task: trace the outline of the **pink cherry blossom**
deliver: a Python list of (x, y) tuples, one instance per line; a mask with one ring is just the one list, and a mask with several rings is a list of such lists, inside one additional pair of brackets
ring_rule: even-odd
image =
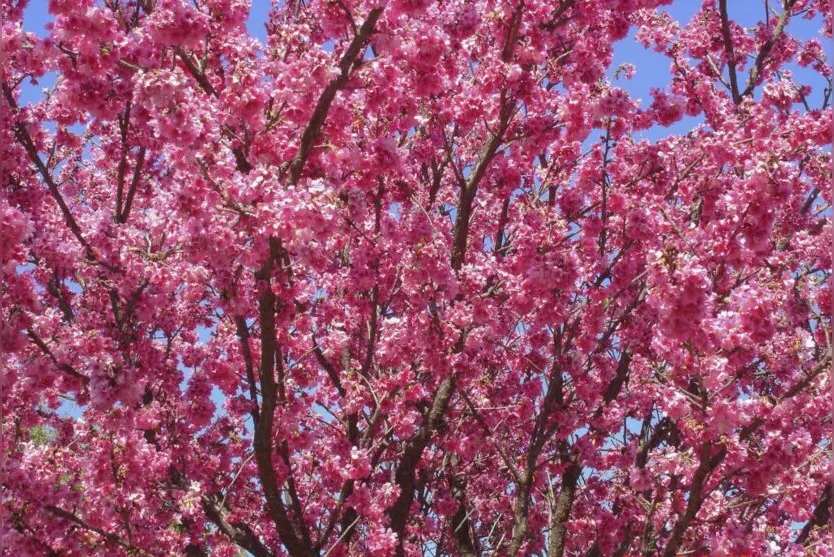
[[(823, 46), (831, 37), (830, 0), (745, 2), (669, 0), (321, 0), (272, 2), (262, 36), (247, 32), (251, 0), (2, 0), (0, 44), (0, 455), (0, 555), (383, 556), (831, 555), (831, 214), (832, 73)], [(47, 8), (53, 20), (40, 37), (23, 16)], [(619, 59), (622, 47), (645, 49), (652, 62)]]

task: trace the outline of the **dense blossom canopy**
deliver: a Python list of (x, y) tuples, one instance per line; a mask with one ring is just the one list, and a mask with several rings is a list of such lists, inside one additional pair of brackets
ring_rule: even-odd
[[(0, 118), (2, 497), (4, 555), (118, 555), (391, 556), (830, 555), (831, 303), (831, 76), (821, 43), (831, 36), (830, 0), (704, 0), (690, 21), (674, 21), (660, 0), (288, 0), (272, 5), (263, 41), (247, 34), (248, 0), (48, 0), (53, 22), (42, 38), (23, 27), (23, 9), (47, 9), (46, 0), (3, 0)], [(668, 75), (641, 103), (624, 87), (642, 68), (612, 65), (613, 46), (630, 35), (668, 60)], [(51, 75), (56, 79), (40, 99), (25, 98), (23, 89)], [(815, 37), (800, 37), (790, 30), (802, 18), (823, 26)], [(735, 11), (759, 10), (759, 23), (741, 25)], [(685, 133), (646, 134), (687, 122)]]

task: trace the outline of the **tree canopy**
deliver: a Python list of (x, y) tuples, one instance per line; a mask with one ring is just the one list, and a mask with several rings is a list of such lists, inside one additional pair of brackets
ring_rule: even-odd
[[(273, 3), (262, 39), (248, 33), (249, 0), (2, 0), (0, 132), (0, 346), (2, 350), (2, 544), (6, 555), (397, 556), (831, 555), (831, 211), (832, 75), (821, 44), (831, 38), (830, 0), (702, 1), (689, 21), (674, 19), (665, 0), (286, 0)], [(613, 65), (614, 46), (632, 38), (669, 63), (642, 102), (625, 84), (658, 75), (633, 64)], [(43, 37), (24, 27), (24, 11), (47, 8), (54, 20)], [(49, 78), (53, 83), (33, 100), (23, 90)], [(816, 22), (813, 37), (793, 33), (800, 20)], [(756, 24), (737, 19), (755, 8)]]

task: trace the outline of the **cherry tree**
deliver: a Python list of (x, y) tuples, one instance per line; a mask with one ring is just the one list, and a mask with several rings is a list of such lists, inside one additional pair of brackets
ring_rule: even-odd
[[(2, 555), (432, 556), (831, 555), (831, 405), (831, 73), (821, 44), (831, 36), (830, 0), (703, 1), (689, 21), (675, 21), (660, 0), (289, 0), (272, 4), (263, 41), (247, 33), (248, 0), (48, 0), (53, 22), (44, 38), (23, 27), (23, 9), (46, 9), (46, 1), (3, 0), (0, 119), (2, 483)], [(641, 66), (612, 64), (614, 45), (630, 35), (668, 61), (667, 77), (643, 101), (628, 93), (627, 80), (641, 80)], [(790, 30), (802, 18), (823, 25), (817, 36), (801, 38)], [(51, 75), (55, 82), (33, 101), (22, 90)], [(756, 8), (758, 24), (740, 24), (739, 16)]]

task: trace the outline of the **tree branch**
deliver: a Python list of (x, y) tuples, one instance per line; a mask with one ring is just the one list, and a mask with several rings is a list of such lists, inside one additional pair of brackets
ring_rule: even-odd
[[(784, 10), (780, 16), (772, 35), (762, 46), (757, 56), (753, 67), (748, 77), (747, 84), (744, 91), (740, 94), (742, 98), (752, 94), (766, 63), (767, 58), (775, 44), (781, 36), (788, 22), (790, 21), (792, 9), (798, 0), (786, 0)], [(727, 0), (721, 0), (723, 3)]]
[(566, 524), (570, 514), (575, 496), (578, 479), (581, 473), (581, 469), (578, 464), (572, 462), (562, 476), (562, 484), (556, 504), (556, 508), (554, 513), (550, 530), (549, 550), (548, 557), (563, 557), (565, 551), (567, 528)]
[(735, 104), (739, 104), (743, 97), (739, 94), (735, 55), (727, 8), (727, 0), (719, 0), (719, 6), (722, 25), (722, 32), (725, 52), (727, 56), (730, 84), (730, 88), (733, 100)]
[(476, 557), (478, 554), (474, 542), (470, 533), (471, 524), (466, 506), (466, 484), (465, 480), (455, 475), (453, 470), (450, 475), (449, 482), (452, 496), (457, 502), (459, 506), (452, 518), (451, 523), (453, 531), (453, 536), (458, 552), (461, 557)]
[(150, 556), (151, 553), (127, 543), (116, 535), (105, 531), (89, 524), (74, 514), (61, 508), (51, 505), (47, 505), (43, 509), (58, 517), (73, 523), (85, 530), (95, 533), (109, 542), (132, 552), (144, 555)]
[(289, 165), (289, 185), (297, 184), (313, 146), (313, 142), (318, 135), (324, 123), (331, 104), (337, 92), (344, 87), (350, 76), (357, 57), (373, 32), (376, 23), (383, 11), (382, 7), (372, 10), (344, 53), (339, 64), (340, 75), (331, 81), (320, 96), (310, 119), (301, 137), (299, 150)]
[(454, 241), (451, 265), (454, 270), (459, 271), (464, 262), (467, 249), (469, 228), (473, 204), (478, 186), (498, 148), (503, 141), (503, 136), (509, 124), (514, 107), (514, 103), (506, 98), (506, 92), (502, 90), (501, 97), (498, 128), (491, 136), (488, 142), (483, 146), (476, 166), (465, 185), (461, 186), (455, 224)]
[(222, 497), (218, 492), (202, 497), (202, 507), (206, 515), (213, 524), (236, 544), (256, 557), (270, 557), (274, 555), (260, 540), (247, 524), (239, 521), (229, 522), (227, 518), (228, 511), (222, 501)]
[[(25, 125), (21, 122), (16, 122), (14, 128), (16, 138), (26, 151), (31, 161), (39, 171), (51, 194), (57, 203), (66, 223), (72, 234), (84, 248), (88, 258), (93, 261), (99, 261), (92, 247), (83, 236), (82, 232), (61, 194), (48, 169), (42, 160), (34, 143)], [(14, 99), (12, 91), (4, 81), (2, 87), (5, 98), (13, 112), (18, 113), (19, 109)]]
[(235, 316), (234, 320), (236, 327), (236, 333), (239, 339), (245, 367), (247, 381), (249, 388), (252, 405), (251, 414), (253, 418), (253, 425), (257, 428), (260, 412), (257, 396), (257, 392), (252, 353), (249, 343), (249, 332), (245, 320), (242, 316)]
[(292, 557), (312, 557), (314, 553), (311, 546), (300, 541), (293, 527), (281, 498), (274, 467), (272, 460), (274, 415), (278, 400), (278, 386), (275, 379), (275, 370), (278, 351), (275, 326), (276, 297), (271, 288), (271, 274), (280, 245), (278, 240), (271, 239), (270, 244), (270, 254), (261, 269), (256, 274), (256, 278), (264, 283), (259, 299), (259, 313), (261, 332), (261, 349), (260, 372), (262, 402), (260, 419), (255, 430), (254, 446), (259, 476), (267, 502), (267, 506), (282, 542)]
[[(701, 448), (701, 456), (698, 468), (694, 474), (685, 512), (678, 520), (674, 527), (669, 540), (663, 553), (663, 557), (674, 557), (690, 524), (694, 519), (702, 504), (703, 500), (702, 487), (709, 474), (718, 467), (727, 455), (728, 451), (725, 444), (713, 457), (709, 457), (709, 443), (704, 443)], [(794, 396), (803, 390), (820, 374), (826, 370), (831, 358), (830, 355), (826, 355), (821, 362), (804, 377), (792, 386), (780, 399), (780, 403)], [(756, 418), (746, 426), (742, 428), (739, 434), (739, 442), (745, 442), (766, 420), (762, 418)]]
[(27, 329), (27, 334), (30, 338), (41, 351), (50, 358), (57, 369), (69, 375), (74, 378), (79, 379), (86, 385), (89, 383), (90, 379), (76, 370), (71, 365), (58, 362), (58, 361), (54, 354), (32, 328)]
[(832, 501), (834, 501), (834, 484), (828, 483), (825, 487), (818, 503), (813, 512), (812, 517), (804, 526), (797, 537), (794, 543), (805, 545), (810, 541), (810, 535), (815, 529), (822, 528), (828, 525), (831, 517)]
[(715, 467), (709, 457), (710, 443), (705, 441), (700, 448), (699, 465), (694, 474), (690, 485), (688, 498), (684, 513), (678, 520), (673, 529), (662, 555), (664, 557), (675, 557), (682, 542), (684, 535), (690, 524), (695, 518), (703, 503), (703, 488), (707, 478)]
[(404, 553), (402, 544), (409, 511), (414, 497), (414, 491), (416, 483), (415, 472), (423, 452), (430, 440), (432, 434), (439, 425), (441, 420), (447, 409), (454, 390), (454, 380), (451, 376), (443, 379), (434, 395), (430, 411), (415, 436), (407, 443), (396, 470), (395, 479), (400, 491), (397, 499), (387, 513), (391, 521), (391, 529), (398, 537), (397, 557), (402, 557)]
[(146, 153), (146, 148), (142, 146), (139, 150), (130, 186), (128, 190), (127, 196), (124, 207), (121, 214), (119, 216), (119, 223), (123, 224), (127, 222), (138, 185)]
[(116, 222), (120, 222), (122, 211), (123, 197), (123, 193), (128, 154), (129, 150), (127, 143), (127, 139), (131, 107), (131, 100), (128, 99), (125, 110), (124, 115), (118, 118), (122, 148), (122, 152), (117, 170), (117, 186), (116, 199), (115, 218)]

